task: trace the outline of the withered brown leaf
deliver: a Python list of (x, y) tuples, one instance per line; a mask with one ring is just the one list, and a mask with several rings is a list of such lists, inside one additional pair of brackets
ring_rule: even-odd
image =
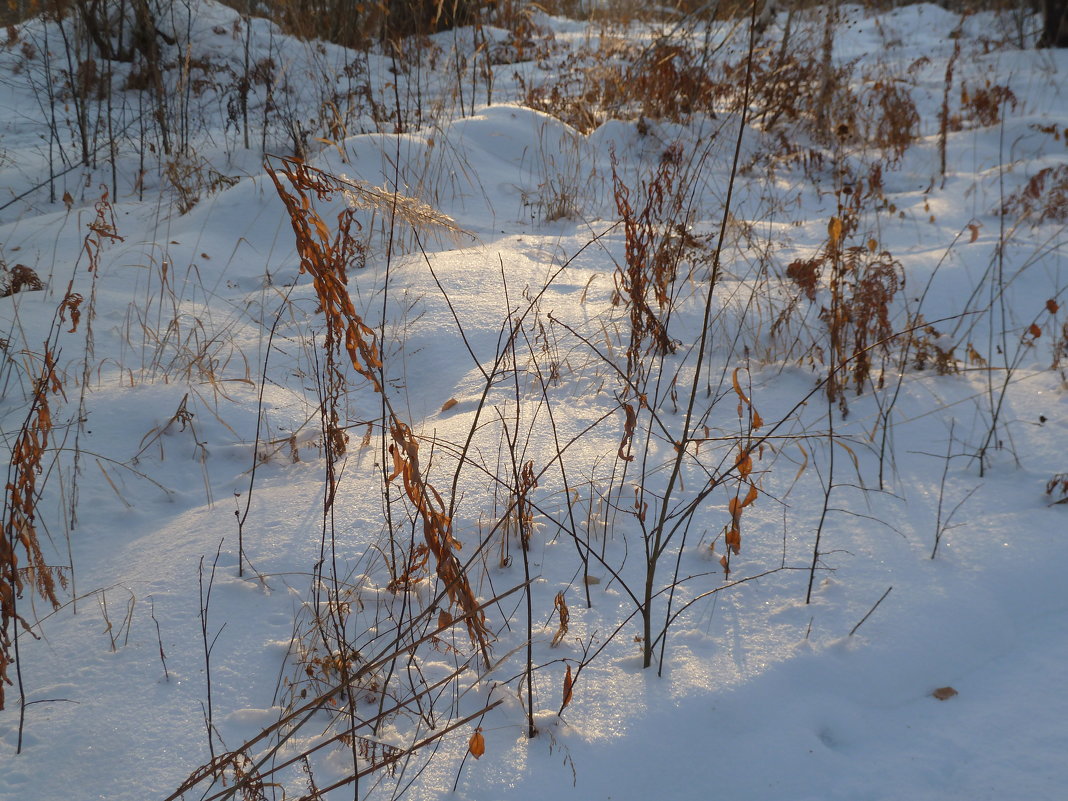
[(741, 540), (740, 531), (737, 527), (733, 527), (726, 533), (725, 542), (732, 552), (736, 555), (740, 553), (740, 546)]
[(622, 407), (626, 416), (626, 420), (624, 424), (624, 431), (617, 454), (621, 460), (628, 461), (633, 461), (634, 456), (626, 452), (628, 447), (632, 440), (635, 430), (636, 421), (637, 421), (636, 411), (632, 405), (628, 403), (624, 403)]
[(742, 478), (747, 478), (752, 471), (752, 459), (748, 451), (744, 448), (740, 448), (736, 463), (739, 474)]
[(843, 229), (843, 222), (839, 217), (835, 216), (829, 220), (828, 227), (828, 237), (830, 246), (833, 248), (837, 247), (842, 237)]
[(741, 368), (735, 368), (732, 375), (732, 383), (735, 391), (741, 402), (747, 406), (751, 406), (751, 402), (749, 398), (742, 390), (739, 380), (738, 375)]
[(758, 496), (758, 491), (755, 485), (750, 485), (750, 488), (742, 504), (742, 508), (749, 506), (757, 500)]
[(569, 615), (569, 610), (566, 603), (564, 592), (561, 591), (556, 594), (554, 601), (554, 606), (558, 613), (559, 617), (559, 625), (551, 643), (551, 647), (556, 647), (562, 640), (568, 631)]
[(479, 726), (469, 740), (469, 753), (477, 759), (481, 757), (485, 752), (485, 740), (482, 732), (482, 728)]

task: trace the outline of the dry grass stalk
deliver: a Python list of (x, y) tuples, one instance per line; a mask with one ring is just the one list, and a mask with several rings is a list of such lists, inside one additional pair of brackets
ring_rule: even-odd
[[(59, 607), (56, 585), (66, 588), (66, 578), (58, 569), (48, 565), (41, 551), (36, 530), (36, 510), (39, 493), (37, 481), (43, 470), (42, 458), (47, 449), (53, 425), (48, 395), (62, 395), (63, 387), (56, 373), (55, 356), (51, 349), (45, 349), (40, 375), (34, 382), (34, 393), (29, 414), (14, 443), (6, 488), (2, 538), (0, 542), (0, 711), (4, 708), (4, 685), (12, 683), (6, 669), (14, 662), (14, 641), (17, 625), (32, 633), (29, 622), (17, 611), (16, 601), (29, 586), (55, 608)], [(25, 566), (20, 567), (17, 550), (20, 546), (25, 556)]]
[[(266, 167), (288, 212), (296, 239), (301, 271), (310, 274), (326, 321), (328, 354), (342, 342), (353, 368), (380, 394), (384, 394), (378, 371), (383, 365), (374, 332), (358, 315), (346, 290), (348, 263), (361, 246), (352, 238), (355, 207), (373, 208), (385, 214), (394, 214), (417, 230), (434, 224), (455, 233), (460, 231), (450, 220), (416, 200), (341, 179), (291, 159), (278, 158), (276, 167), (269, 161)], [(435, 561), (436, 569), (451, 602), (460, 610), (473, 645), (478, 646), (488, 665), (490, 632), (457, 553), (461, 546), (452, 534), (452, 523), (441, 495), (423, 476), (419, 459), (419, 445), (409, 426), (393, 412), (387, 400), (394, 470), (388, 481), (401, 477), (405, 493), (423, 522), (424, 541)], [(351, 205), (340, 213), (334, 235), (312, 206), (312, 196), (327, 202), (340, 193), (348, 199)], [(328, 436), (343, 436), (336, 417), (328, 421)], [(343, 449), (343, 440), (335, 444), (335, 453)]]
[(947, 151), (948, 133), (951, 127), (950, 112), (950, 95), (954, 77), (955, 65), (961, 53), (962, 33), (967, 13), (966, 11), (962, 16), (959, 24), (950, 35), (954, 42), (954, 48), (951, 56), (947, 61), (943, 89), (943, 97), (939, 117), (939, 133), (938, 148), (942, 185), (944, 189), (947, 163)]
[[(268, 162), (267, 169), (286, 208), (295, 234), (301, 272), (310, 274), (327, 324), (328, 341), (342, 342), (354, 369), (380, 393), (382, 388), (374, 371), (382, 366), (374, 332), (358, 315), (346, 290), (348, 265), (361, 246), (352, 238), (352, 227), (359, 226), (350, 207), (338, 214), (337, 231), (332, 235), (324, 220), (311, 208), (310, 192), (325, 201), (346, 190), (344, 185), (329, 175), (295, 160), (280, 158), (278, 171)], [(290, 194), (279, 176), (279, 171), (285, 176), (297, 194)]]

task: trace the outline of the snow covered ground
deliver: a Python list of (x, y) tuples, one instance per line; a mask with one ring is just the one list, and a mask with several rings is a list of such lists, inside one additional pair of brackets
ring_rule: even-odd
[[(207, 0), (189, 0), (157, 24), (176, 40), (162, 125), (132, 63), (113, 62), (112, 90), (79, 102), (64, 88), (65, 52), (58, 25), (31, 19), (0, 42), (0, 253), (7, 287), (21, 264), (41, 281), (0, 299), (0, 428), (12, 458), (48, 351), (60, 385), (46, 393), (53, 423), (36, 480), (36, 530), (46, 563), (67, 581), (57, 610), (27, 587), (16, 608), (26, 619), (0, 717), (0, 799), (294, 798), (533, 799), (1059, 799), (1068, 785), (1068, 504), (1068, 461), (1068, 268), (1068, 52), (1032, 49), (1038, 19), (1014, 14), (960, 16), (925, 3), (878, 14), (844, 5), (834, 28), (832, 93), (819, 129), (814, 89), (783, 65), (820, 64), (825, 18), (816, 11), (778, 16), (757, 40), (744, 120), (748, 22), (584, 23), (529, 10), (525, 29), (489, 26), (434, 35), (401, 60), (292, 39), (276, 26)], [(353, 312), (375, 332), (382, 394), (346, 362), (330, 373), (321, 297), (301, 264), (290, 219), (266, 168), (302, 148), (311, 165), (361, 191), (347, 281)], [(475, 645), (424, 549), (424, 521), (405, 493), (389, 416), (410, 426), (490, 634), (486, 655)], [(659, 254), (672, 265), (664, 304), (645, 296), (672, 344), (659, 354), (646, 334), (629, 362), (628, 265), (654, 265)], [(406, 222), (393, 191), (448, 214), (456, 228)], [(332, 234), (346, 199), (337, 191), (308, 198)], [(328, 465), (329, 409), (348, 442)], [(838, 313), (850, 338), (838, 356), (827, 325)], [(856, 348), (848, 322), (868, 313), (868, 339)], [(828, 401), (826, 379), (837, 363), (843, 403)], [(245, 97), (234, 86), (249, 64), (262, 67)], [(886, 293), (886, 319), (856, 299)], [(858, 394), (852, 376), (863, 356), (873, 365)], [(684, 84), (699, 63), (708, 84)], [(698, 88), (712, 99), (683, 109)], [(648, 203), (654, 183), (668, 200)]]

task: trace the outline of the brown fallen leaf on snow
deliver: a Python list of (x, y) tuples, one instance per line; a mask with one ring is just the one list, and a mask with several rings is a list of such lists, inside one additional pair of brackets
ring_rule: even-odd
[(936, 689), (930, 694), (935, 698), (941, 701), (947, 700), (959, 694), (953, 687), (945, 686)]

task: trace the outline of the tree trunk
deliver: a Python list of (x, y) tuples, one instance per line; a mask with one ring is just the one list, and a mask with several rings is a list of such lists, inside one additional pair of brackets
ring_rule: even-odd
[(1068, 47), (1068, 0), (1044, 0), (1044, 28), (1037, 47)]

